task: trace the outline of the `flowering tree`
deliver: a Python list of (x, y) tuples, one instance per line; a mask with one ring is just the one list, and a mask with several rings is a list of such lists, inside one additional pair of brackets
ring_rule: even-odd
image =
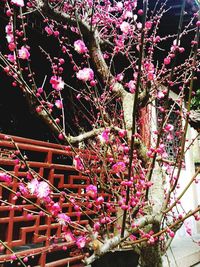
[[(180, 203), (182, 197), (188, 189), (196, 180), (199, 170), (190, 179), (181, 192), (177, 192), (182, 168), (184, 164), (184, 156), (190, 145), (186, 141), (186, 133), (191, 119), (191, 101), (196, 89), (196, 81), (199, 70), (199, 33), (200, 23), (197, 8), (188, 24), (183, 24), (186, 0), (183, 0), (177, 34), (160, 37), (161, 19), (167, 11), (165, 1), (157, 1), (153, 10), (149, 10), (147, 0), (142, 1), (132, 0), (125, 1), (59, 0), (5, 0), (4, 5), (8, 22), (5, 29), (7, 42), (6, 53), (0, 53), (1, 68), (13, 80), (12, 85), (21, 89), (31, 109), (41, 119), (65, 146), (65, 149), (74, 151), (76, 155), (73, 160), (75, 169), (89, 177), (90, 183), (81, 195), (65, 194), (66, 201), (72, 201), (77, 212), (84, 213), (84, 208), (75, 201), (81, 197), (83, 207), (87, 202), (87, 208), (97, 210), (96, 216), (90, 219), (90, 225), (86, 228), (72, 221), (70, 217), (64, 213), (58, 203), (53, 202), (51, 195), (56, 189), (42, 177), (38, 177), (28, 165), (26, 160), (19, 151), (13, 155), (17, 162), (22, 159), (27, 168), (27, 181), (19, 182), (18, 195), (26, 199), (30, 195), (37, 196), (41, 204), (42, 215), (51, 216), (61, 224), (63, 236), (69, 241), (74, 241), (81, 250), (85, 255), (84, 262), (87, 266), (106, 253), (117, 248), (130, 248), (139, 254), (141, 266), (162, 266), (162, 256), (169, 246), (176, 232), (187, 218), (191, 216), (198, 220), (200, 207), (188, 212), (182, 210)], [(41, 54), (51, 67), (50, 71), (34, 69), (34, 58), (26, 21), (31, 16), (41, 17), (46, 40), (53, 40), (58, 54), (56, 55), (50, 53), (37, 43)], [(170, 160), (166, 150), (166, 143), (174, 138), (174, 127), (169, 118), (173, 112), (180, 117), (179, 130), (175, 134), (179, 141), (175, 157)], [(157, 123), (153, 128), (153, 119), (149, 118), (147, 127), (140, 122), (142, 116), (157, 112)], [(12, 175), (3, 170), (0, 175), (0, 182), (5, 186), (12, 182)], [(88, 149), (94, 153), (95, 159), (88, 159), (76, 147)], [(182, 44), (186, 35), (190, 37), (191, 51), (186, 51)], [(179, 93), (177, 99), (170, 102), (170, 94), (173, 90)], [(71, 125), (75, 131), (70, 131), (67, 125), (67, 117), (71, 117)], [(79, 228), (78, 236), (73, 230)]]

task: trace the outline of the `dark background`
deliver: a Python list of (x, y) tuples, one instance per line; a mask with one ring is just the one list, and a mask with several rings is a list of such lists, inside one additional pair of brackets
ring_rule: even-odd
[[(12, 81), (0, 70), (0, 132), (20, 136), (37, 139), (55, 141), (54, 136), (49, 132), (47, 127), (35, 116), (31, 114), (25, 99), (18, 87), (12, 87), (11, 85)], [(38, 50), (38, 42), (45, 48), (53, 54), (59, 52), (54, 40), (45, 36), (46, 35), (41, 34), (40, 26), (37, 20), (32, 19), (29, 22), (29, 30), (31, 34), (29, 34), (29, 40), (31, 47), (32, 55), (36, 56), (37, 60), (33, 61), (34, 68), (38, 70), (41, 69), (41, 76), (36, 77), (40, 83), (43, 77), (42, 68), (46, 72), (50, 71), (49, 63), (45, 65), (44, 60)], [(159, 35), (166, 35), (170, 33), (175, 33), (178, 27), (178, 23), (181, 7), (181, 0), (173, 0), (168, 2), (167, 6), (172, 8), (162, 20), (162, 30)], [(3, 52), (5, 43), (5, 26), (7, 23), (7, 19), (4, 14), (1, 6), (0, 13), (0, 34), (1, 38), (0, 49)], [(184, 22), (186, 23), (193, 12), (191, 4), (187, 4), (186, 12), (189, 14), (185, 16)], [(154, 6), (156, 0), (150, 0), (150, 9)], [(68, 119), (70, 122), (70, 115)], [(185, 41), (187, 44), (187, 39)]]

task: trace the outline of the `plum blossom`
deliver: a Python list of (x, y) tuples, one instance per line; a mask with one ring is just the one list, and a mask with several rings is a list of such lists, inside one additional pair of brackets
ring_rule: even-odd
[(49, 210), (52, 214), (53, 216), (57, 216), (58, 214), (61, 210), (60, 204), (56, 202), (57, 203), (53, 203), (53, 204), (49, 206)]
[(29, 194), (29, 192), (26, 186), (22, 183), (20, 183), (19, 186), (19, 190), (21, 193), (21, 194), (25, 196)]
[(65, 232), (64, 237), (66, 241), (70, 243), (75, 241), (75, 237), (74, 236), (70, 230), (69, 230)]
[(173, 131), (174, 127), (172, 124), (167, 124), (164, 129), (165, 129), (166, 132), (169, 132)]
[(40, 181), (37, 189), (37, 193), (36, 193), (38, 197), (42, 199), (43, 198), (47, 198), (49, 196), (50, 192), (50, 188), (47, 182), (43, 181), (41, 183)]
[(135, 93), (136, 86), (135, 85), (135, 81), (134, 80), (130, 80), (127, 85), (127, 87), (128, 87), (130, 92), (133, 93)]
[(76, 244), (79, 249), (84, 248), (86, 243), (86, 237), (82, 236), (80, 237), (78, 237), (76, 241)]
[(28, 181), (27, 187), (29, 190), (31, 194), (36, 194), (38, 191), (38, 187), (39, 183), (37, 179), (36, 178), (34, 179), (29, 182)]
[(9, 184), (12, 182), (12, 177), (6, 173), (4, 172), (2, 173), (0, 173), (0, 182), (5, 182)]
[(8, 54), (7, 57), (10, 62), (14, 63), (16, 59), (15, 56), (16, 55), (10, 54)]
[(11, 0), (11, 3), (15, 5), (20, 7), (24, 7), (24, 0)]
[(94, 78), (94, 73), (92, 69), (90, 68), (83, 68), (83, 69), (78, 71), (76, 75), (76, 77), (80, 80), (84, 82), (93, 80)]
[(52, 88), (56, 90), (57, 91), (59, 91), (63, 89), (64, 87), (64, 82), (61, 77), (53, 76), (52, 76), (50, 80), (50, 82), (52, 86)]
[(63, 225), (70, 224), (71, 222), (71, 220), (69, 216), (63, 213), (61, 213), (57, 215), (57, 219), (60, 224)]
[(164, 63), (165, 65), (169, 65), (171, 62), (171, 58), (170, 57), (166, 57), (164, 60)]
[(49, 36), (53, 34), (53, 30), (49, 27), (47, 26), (46, 25), (45, 30)]
[(22, 46), (18, 51), (18, 55), (20, 59), (27, 60), (29, 59), (30, 55), (29, 51), (28, 50), (25, 46)]
[(77, 154), (74, 158), (73, 163), (76, 169), (80, 171), (83, 171), (84, 169), (84, 167), (81, 159)]
[(97, 187), (94, 185), (91, 184), (87, 186), (86, 189), (86, 195), (94, 199), (95, 198), (97, 197)]
[(153, 80), (155, 76), (154, 73), (154, 67), (153, 63), (148, 62), (147, 61), (144, 65), (147, 72), (147, 79), (149, 80)]
[(13, 27), (10, 23), (7, 25), (6, 25), (5, 29), (7, 42), (10, 43), (14, 42)]
[(55, 101), (55, 105), (58, 109), (62, 109), (63, 108), (63, 104), (61, 100), (57, 100)]
[(112, 166), (112, 170), (117, 174), (121, 173), (119, 172), (124, 172), (126, 168), (126, 167), (125, 163), (120, 161), (121, 162), (118, 162)]
[(125, 21), (124, 20), (120, 26), (120, 30), (125, 34), (128, 34), (130, 30), (130, 24), (127, 22)]
[(88, 50), (85, 44), (82, 40), (78, 40), (74, 42), (74, 47), (75, 51), (79, 53), (80, 54), (86, 53)]
[(106, 129), (98, 136), (100, 140), (100, 141), (102, 144), (107, 143), (109, 142), (110, 130), (111, 129)]
[(165, 95), (164, 94), (162, 91), (158, 91), (157, 95), (158, 99), (160, 99), (164, 98)]
[(50, 188), (47, 182), (43, 181), (39, 182), (35, 177), (34, 179), (29, 182), (28, 181), (27, 188), (28, 188), (30, 193), (37, 196), (39, 198), (44, 199), (48, 197), (50, 193)]

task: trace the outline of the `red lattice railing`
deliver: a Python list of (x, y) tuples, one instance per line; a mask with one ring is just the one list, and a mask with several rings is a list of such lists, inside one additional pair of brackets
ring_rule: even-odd
[[(0, 197), (5, 200), (10, 204), (0, 203), (0, 239), (19, 256), (24, 256), (29, 255), (31, 266), (44, 266), (48, 267), (65, 266), (82, 266), (81, 261), (82, 257), (80, 252), (75, 247), (72, 243), (67, 243), (61, 240), (61, 227), (57, 222), (52, 221), (51, 217), (38, 215), (33, 213), (31, 219), (26, 215), (31, 211), (37, 210), (37, 207), (20, 198), (16, 198), (15, 192), (17, 191), (19, 180), (14, 178), (10, 186), (11, 191), (0, 185)], [(33, 170), (46, 179), (61, 191), (68, 189), (73, 193), (81, 195), (89, 182), (89, 178), (75, 170), (72, 165), (73, 159), (73, 152), (64, 150), (61, 145), (12, 136), (13, 139), (23, 154), (27, 156), (29, 165)], [(23, 165), (19, 166), (10, 156), (13, 152), (15, 148), (13, 144), (9, 139), (7, 140), (3, 134), (0, 134), (0, 167), (5, 170), (9, 171), (17, 177), (21, 179), (25, 178), (27, 173)], [(59, 201), (62, 205), (62, 211), (67, 213), (73, 220), (77, 220), (84, 225), (88, 224), (88, 217), (83, 215), (79, 218), (73, 207), (72, 203), (68, 202), (61, 203), (62, 199), (59, 194), (54, 194), (53, 201)], [(7, 248), (0, 252), (0, 266), (10, 266), (5, 263), (9, 261), (11, 253)], [(95, 157), (88, 151), (84, 151), (83, 155), (90, 158)], [(50, 240), (53, 235), (58, 241), (57, 245), (53, 244)], [(86, 210), (86, 213), (92, 215), (93, 211)], [(63, 251), (63, 246), (67, 246), (67, 250)], [(33, 202), (38, 200), (31, 197)], [(31, 259), (30, 255), (33, 255)]]

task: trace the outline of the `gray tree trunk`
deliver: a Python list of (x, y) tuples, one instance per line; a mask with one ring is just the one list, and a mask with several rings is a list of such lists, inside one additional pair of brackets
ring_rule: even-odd
[(155, 244), (153, 245), (148, 245), (144, 246), (141, 250), (141, 253), (139, 262), (139, 266), (142, 267), (162, 267), (162, 258), (160, 250), (159, 245)]

